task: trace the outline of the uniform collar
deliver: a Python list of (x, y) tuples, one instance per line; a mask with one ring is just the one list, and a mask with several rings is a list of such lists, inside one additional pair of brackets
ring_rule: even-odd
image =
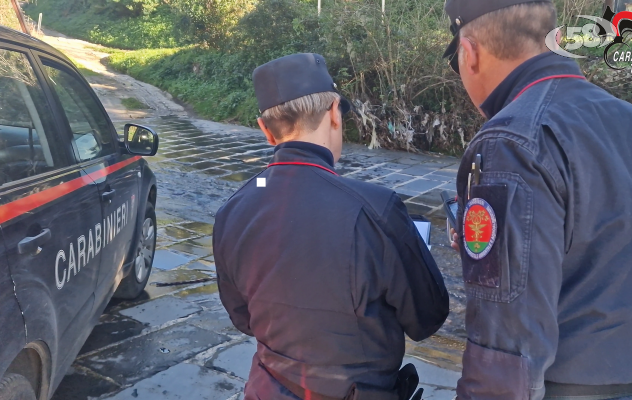
[(334, 158), (332, 152), (327, 148), (312, 143), (297, 141), (291, 141), (280, 144), (275, 147), (275, 153), (271, 163), (298, 161), (309, 161), (330, 168), (334, 168)]
[(562, 74), (569, 74), (582, 75), (578, 65), (574, 60), (563, 57), (551, 52), (546, 52), (527, 60), (515, 69), (501, 82), (481, 105), (480, 108), (488, 119), (492, 118), (512, 101), (521, 90), (531, 83), (537, 80), (548, 76)]

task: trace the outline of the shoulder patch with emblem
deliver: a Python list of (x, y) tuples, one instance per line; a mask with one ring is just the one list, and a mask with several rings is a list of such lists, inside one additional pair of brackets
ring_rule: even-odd
[(476, 260), (480, 260), (489, 254), (493, 246), (497, 236), (497, 222), (495, 212), (488, 202), (480, 198), (472, 198), (466, 205), (463, 216), (463, 226), (465, 250), (470, 257)]

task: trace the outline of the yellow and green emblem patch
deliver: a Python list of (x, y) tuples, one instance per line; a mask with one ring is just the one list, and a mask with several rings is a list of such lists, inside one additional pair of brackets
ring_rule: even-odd
[(466, 204), (463, 221), (464, 226), (463, 228), (465, 249), (469, 256), (478, 261), (488, 255), (492, 248), (497, 236), (497, 225), (495, 213), (489, 203), (482, 199), (478, 198), (473, 198)]

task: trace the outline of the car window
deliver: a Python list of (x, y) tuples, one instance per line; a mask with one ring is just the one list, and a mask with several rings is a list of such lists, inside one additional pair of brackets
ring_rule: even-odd
[(78, 77), (53, 63), (43, 60), (44, 67), (52, 86), (57, 94), (70, 126), (72, 132), (74, 148), (80, 161), (87, 161), (111, 154), (116, 151), (109, 124), (106, 116), (90, 91)]
[(12, 50), (0, 49), (0, 185), (15, 181), (66, 166), (65, 158), (56, 151), (55, 144), (55, 137), (53, 117), (40, 84), (28, 58), (24, 53)]

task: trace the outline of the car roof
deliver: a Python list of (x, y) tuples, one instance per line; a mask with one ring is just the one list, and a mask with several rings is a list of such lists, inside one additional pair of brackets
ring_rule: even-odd
[(12, 29), (0, 25), (0, 42), (8, 42), (20, 46), (22, 46), (41, 51), (58, 57), (64, 60), (69, 61), (65, 55), (50, 45), (34, 37)]

